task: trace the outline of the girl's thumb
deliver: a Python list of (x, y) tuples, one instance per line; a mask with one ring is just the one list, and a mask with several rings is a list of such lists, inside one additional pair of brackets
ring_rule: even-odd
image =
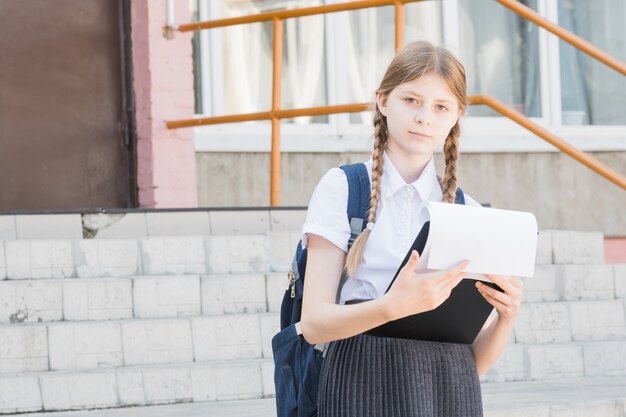
[(420, 258), (419, 254), (416, 250), (412, 250), (411, 255), (409, 261), (411, 263), (414, 265), (418, 262)]

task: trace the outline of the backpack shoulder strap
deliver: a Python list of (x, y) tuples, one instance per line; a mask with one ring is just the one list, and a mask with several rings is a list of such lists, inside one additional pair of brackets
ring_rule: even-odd
[(348, 195), (347, 214), (351, 229), (351, 237), (349, 243), (349, 248), (356, 237), (365, 228), (368, 215), (371, 190), (369, 178), (366, 167), (364, 163), (355, 163), (357, 164), (345, 165), (340, 167), (346, 174), (348, 185)]

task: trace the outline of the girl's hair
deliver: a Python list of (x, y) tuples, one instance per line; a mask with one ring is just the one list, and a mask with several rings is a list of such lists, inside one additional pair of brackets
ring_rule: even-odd
[[(442, 78), (458, 101), (462, 115), (468, 104), (466, 89), (466, 80), (464, 67), (452, 53), (446, 49), (424, 41), (418, 41), (406, 45), (398, 51), (388, 67), (379, 87), (375, 92), (384, 95), (389, 95), (397, 86), (416, 79), (428, 74), (436, 74)], [(375, 101), (369, 105), (374, 112), (373, 120), (374, 130), (374, 146), (372, 158), (372, 187), (368, 220), (372, 225), (375, 221), (380, 194), (380, 182), (383, 166), (383, 154), (388, 142), (388, 133), (386, 117), (380, 111)], [(460, 128), (458, 120), (445, 140), (443, 148), (445, 163), (445, 172), (442, 183), (443, 202), (454, 203), (457, 187), (457, 162), (459, 154), (459, 144)], [(345, 268), (348, 276), (353, 276), (362, 259), (364, 249), (370, 233), (369, 226), (356, 239), (347, 255)]]

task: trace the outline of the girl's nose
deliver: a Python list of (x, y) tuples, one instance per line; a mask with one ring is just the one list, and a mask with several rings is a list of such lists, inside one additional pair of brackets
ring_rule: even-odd
[(418, 109), (415, 115), (415, 119), (417, 123), (425, 125), (430, 125), (432, 115), (431, 115), (429, 110), (425, 108)]

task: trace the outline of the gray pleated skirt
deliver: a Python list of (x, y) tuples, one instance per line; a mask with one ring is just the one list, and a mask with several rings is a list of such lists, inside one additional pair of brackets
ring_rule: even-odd
[(483, 416), (480, 384), (470, 345), (421, 341), (360, 335), (330, 343), (321, 370), (319, 392), (318, 417), (468, 417)]

